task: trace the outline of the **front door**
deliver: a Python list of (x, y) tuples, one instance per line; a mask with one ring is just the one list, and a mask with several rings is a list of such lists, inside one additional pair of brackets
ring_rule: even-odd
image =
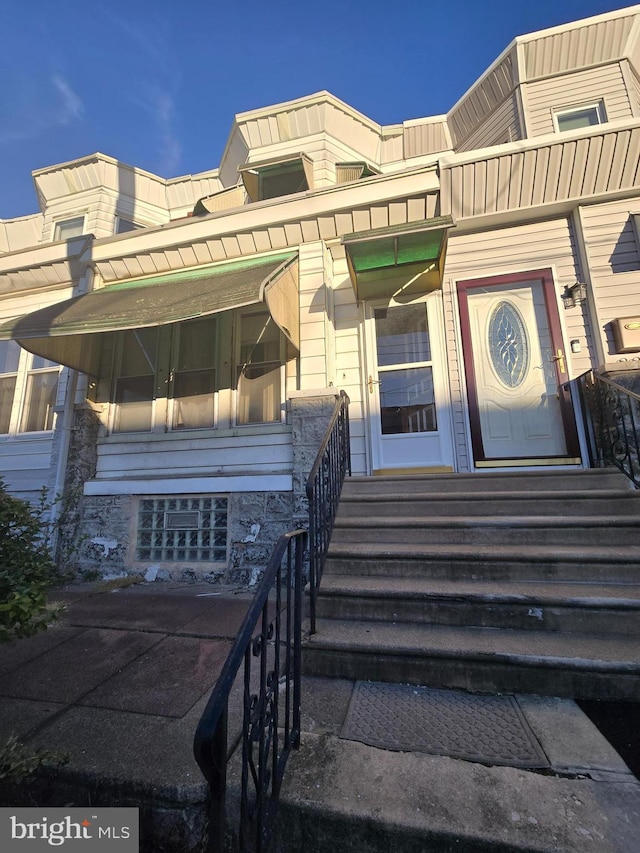
[(438, 297), (434, 293), (427, 301), (405, 305), (368, 303), (366, 315), (367, 365), (365, 392), (370, 425), (372, 470), (382, 472), (396, 469), (418, 471), (451, 470), (451, 445), (448, 408), (445, 397), (444, 362), (441, 350), (439, 306)]
[(548, 269), (525, 274), (462, 282), (458, 285), (465, 367), (469, 397), (470, 420), (475, 463), (477, 467), (553, 464), (577, 462), (577, 440), (572, 410), (560, 386), (569, 380), (552, 276)]

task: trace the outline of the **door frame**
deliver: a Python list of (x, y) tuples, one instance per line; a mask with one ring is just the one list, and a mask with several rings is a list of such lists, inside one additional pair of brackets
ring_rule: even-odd
[[(369, 459), (368, 465), (369, 473), (433, 473), (452, 472), (454, 468), (454, 448), (445, 335), (442, 291), (431, 292), (425, 299), (414, 299), (407, 303), (386, 299), (367, 300), (363, 302), (362, 339), (364, 343), (362, 390), (367, 428)], [(435, 432), (417, 433), (413, 435), (430, 436), (439, 444), (440, 451), (438, 460), (418, 459), (415, 464), (401, 465), (385, 465), (383, 450), (383, 440), (379, 425), (379, 397), (376, 393), (377, 407), (372, 405), (369, 389), (369, 376), (377, 390), (380, 380), (378, 370), (376, 351), (374, 310), (381, 307), (402, 307), (408, 304), (423, 306), (426, 313), (430, 336), (437, 428)], [(405, 435), (399, 434), (400, 440), (404, 439)]]
[(553, 273), (550, 268), (545, 268), (457, 281), (457, 288), (463, 359), (467, 388), (467, 400), (474, 465), (485, 463), (500, 467), (501, 460), (505, 467), (510, 467), (509, 461), (485, 455), (482, 439), (481, 423), (468, 301), (469, 292), (475, 289), (522, 283), (535, 280), (541, 282), (548, 324), (554, 352), (562, 355), (554, 361), (561, 416), (567, 449), (566, 455), (555, 457), (539, 457), (539, 463), (524, 454), (521, 458), (534, 465), (555, 464), (550, 460), (567, 460), (567, 464), (575, 464), (575, 460), (581, 457), (576, 422), (570, 395), (562, 386), (570, 380), (567, 353), (560, 317)]

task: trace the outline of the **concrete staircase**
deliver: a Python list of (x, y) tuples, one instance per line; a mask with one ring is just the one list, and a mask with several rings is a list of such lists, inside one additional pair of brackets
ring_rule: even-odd
[(592, 470), (357, 478), (345, 482), (319, 595), (317, 632), (305, 644), (303, 666), (306, 674), (366, 680), (402, 682), (483, 692), (533, 693), (557, 696), (640, 701), (640, 493), (632, 489), (623, 475), (614, 470)]

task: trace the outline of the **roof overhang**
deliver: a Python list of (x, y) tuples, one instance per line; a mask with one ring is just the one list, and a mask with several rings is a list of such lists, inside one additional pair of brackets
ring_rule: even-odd
[(344, 236), (341, 240), (345, 248), (350, 276), (358, 301), (392, 297), (399, 299), (414, 298), (434, 290), (441, 288), (448, 232), (454, 224), (452, 217), (443, 216), (399, 226), (392, 226)]
[(36, 311), (0, 326), (0, 340), (14, 339), (28, 351), (94, 376), (98, 374), (100, 355), (105, 337), (122, 330), (166, 325), (206, 316), (239, 307), (265, 302), (275, 321), (293, 345), (299, 350), (298, 255), (291, 252), (221, 264), (214, 266), (116, 283)]

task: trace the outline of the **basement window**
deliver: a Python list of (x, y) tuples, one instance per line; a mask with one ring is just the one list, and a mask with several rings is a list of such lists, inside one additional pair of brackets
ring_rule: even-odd
[(227, 497), (198, 497), (144, 498), (139, 502), (136, 560), (144, 561), (181, 563), (190, 562), (206, 563), (227, 561), (227, 522), (228, 514)]

